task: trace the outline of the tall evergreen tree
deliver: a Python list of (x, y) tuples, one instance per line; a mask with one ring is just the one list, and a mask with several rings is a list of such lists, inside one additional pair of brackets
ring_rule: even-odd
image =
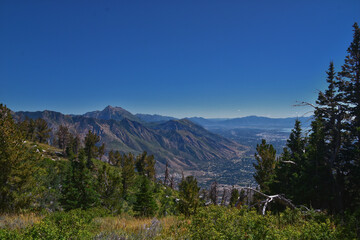
[(30, 205), (31, 201), (34, 196), (31, 192), (35, 184), (33, 176), (35, 168), (34, 166), (38, 158), (35, 153), (31, 152), (26, 146), (23, 141), (24, 139), (13, 120), (10, 110), (4, 105), (0, 104), (0, 164), (1, 168), (0, 181), (0, 212), (11, 212), (19, 210)]
[(309, 137), (308, 145), (306, 148), (306, 158), (302, 180), (302, 197), (303, 203), (314, 208), (319, 209), (330, 209), (330, 202), (334, 195), (331, 192), (331, 188), (328, 187), (332, 185), (331, 178), (327, 162), (326, 161), (326, 152), (327, 150), (325, 138), (325, 133), (324, 120), (320, 117), (316, 117), (312, 124), (311, 123), (312, 128), (311, 133)]
[(50, 136), (51, 129), (48, 126), (47, 122), (43, 119), (40, 118), (35, 121), (36, 131), (36, 137), (35, 137), (38, 142), (42, 143), (46, 143)]
[(165, 171), (164, 178), (164, 184), (165, 186), (169, 186), (170, 180), (168, 165), (168, 162), (166, 161)]
[(91, 171), (87, 166), (86, 155), (84, 150), (80, 150), (78, 157), (74, 157), (70, 159), (71, 163), (65, 180), (63, 184), (62, 191), (62, 196), (61, 201), (62, 205), (65, 210), (69, 210), (79, 208), (85, 209), (99, 205), (99, 195), (96, 191), (96, 184), (95, 179)]
[(121, 158), (122, 177), (123, 193), (123, 197), (126, 199), (129, 192), (129, 191), (133, 185), (135, 180), (135, 170), (134, 163), (135, 165), (134, 157), (130, 152), (128, 155), (124, 154), (122, 160)]
[[(315, 119), (313, 123), (313, 140), (316, 133), (315, 127), (322, 123), (323, 127), (323, 141), (319, 139), (316, 146), (314, 142), (309, 143), (311, 149), (318, 149), (315, 159), (321, 164), (320, 169), (327, 168), (327, 177), (322, 180), (330, 185), (331, 192), (327, 197), (333, 201), (323, 201), (330, 210), (338, 212), (343, 210), (344, 174), (343, 163), (347, 161), (345, 158), (340, 157), (340, 153), (344, 145), (344, 136), (343, 131), (346, 124), (346, 104), (344, 101), (344, 95), (340, 89), (343, 85), (343, 82), (337, 80), (333, 64), (331, 61), (327, 73), (327, 80), (328, 86), (325, 92), (319, 92), (319, 94), (315, 111)], [(313, 158), (315, 153), (313, 151)], [(324, 151), (320, 153), (322, 149)]]
[(196, 213), (198, 207), (200, 203), (199, 195), (199, 191), (200, 189), (197, 184), (197, 179), (192, 176), (188, 176), (185, 178), (183, 178), (179, 185), (180, 200), (179, 205), (179, 209), (181, 213), (185, 214), (185, 216), (189, 216), (195, 213)]
[(273, 180), (274, 176), (274, 172), (276, 164), (276, 151), (271, 144), (267, 144), (265, 139), (263, 139), (261, 144), (260, 145), (258, 144), (256, 148), (257, 153), (255, 153), (255, 158), (257, 162), (257, 163), (252, 165), (254, 166), (256, 173), (255, 171), (254, 177), (257, 182), (260, 186), (261, 191), (265, 193), (269, 193), (270, 189), (269, 185), (270, 185)]
[(70, 140), (70, 133), (68, 127), (64, 126), (65, 125), (60, 125), (56, 133), (57, 139), (58, 147), (63, 150), (64, 153), (66, 151), (64, 150), (68, 147)]
[(114, 152), (112, 149), (108, 154), (108, 163), (112, 165), (115, 165), (115, 159)]
[(20, 121), (18, 124), (19, 128), (22, 133), (23, 136), (26, 140), (33, 141), (35, 140), (36, 127), (35, 122), (33, 119), (29, 119), (27, 116), (24, 121)]
[(90, 129), (85, 137), (85, 146), (84, 150), (87, 158), (87, 165), (90, 169), (91, 168), (93, 164), (92, 162), (92, 158), (94, 158), (98, 157), (98, 147), (95, 145), (100, 141), (100, 137), (91, 131), (90, 132)]
[(121, 169), (115, 166), (111, 166), (104, 162), (98, 172), (97, 182), (97, 186), (98, 190), (96, 191), (100, 194), (101, 205), (108, 209), (112, 212), (116, 212), (120, 210), (121, 207), (119, 199), (121, 198), (122, 194)]
[(231, 192), (230, 203), (228, 204), (232, 207), (234, 207), (236, 204), (240, 196), (239, 192), (233, 185)]
[(140, 180), (140, 186), (138, 191), (136, 194), (136, 201), (134, 205), (134, 209), (138, 216), (151, 217), (156, 213), (157, 208), (158, 208), (155, 200), (153, 191), (151, 186), (150, 181), (147, 177), (141, 175)]
[(114, 165), (118, 166), (122, 165), (120, 164), (122, 161), (122, 156), (119, 151), (116, 151), (114, 154)]
[(66, 152), (68, 156), (75, 154), (79, 154), (78, 153), (80, 149), (80, 137), (77, 135), (75, 135), (75, 136), (70, 133), (69, 136), (69, 143), (66, 149)]
[(344, 135), (344, 144), (342, 150), (339, 155), (343, 158), (342, 165), (344, 169), (343, 171), (347, 176), (344, 182), (346, 182), (345, 190), (348, 196), (345, 201), (353, 207), (360, 206), (360, 130), (360, 28), (356, 22), (353, 26), (354, 29), (353, 40), (347, 50), (348, 55), (346, 56), (344, 65), (342, 66), (342, 70), (339, 75), (342, 84), (340, 88), (344, 96), (344, 103), (346, 103), (347, 120), (345, 127), (346, 131)]
[(155, 160), (153, 155), (148, 156), (146, 151), (144, 151), (144, 152), (136, 157), (135, 165), (136, 167), (137, 172), (141, 175), (147, 176), (150, 179), (154, 180), (155, 178)]
[(105, 143), (101, 143), (103, 144), (98, 148), (98, 152), (99, 160), (101, 161), (103, 156), (105, 153)]

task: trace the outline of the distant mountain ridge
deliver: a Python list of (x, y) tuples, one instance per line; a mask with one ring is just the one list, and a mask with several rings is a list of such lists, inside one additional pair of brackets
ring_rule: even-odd
[(168, 116), (164, 116), (156, 114), (138, 114), (140, 113), (134, 115), (141, 120), (141, 121), (149, 123), (159, 122), (163, 122), (171, 120), (177, 120), (177, 118), (172, 117)]
[(245, 117), (226, 119), (209, 119), (198, 117), (193, 117), (188, 119), (206, 128), (211, 128), (218, 127), (230, 129), (233, 128), (260, 128), (258, 129), (265, 128), (293, 128), (296, 119), (300, 120), (304, 127), (308, 127), (310, 124), (312, 116), (308, 117), (300, 117), (278, 118), (273, 118), (254, 116), (249, 116)]
[(101, 137), (101, 142), (105, 143), (108, 151), (111, 149), (126, 153), (130, 152), (138, 154), (145, 150), (150, 154), (154, 154), (158, 162), (158, 168), (162, 169), (167, 161), (171, 168), (179, 173), (189, 171), (193, 174), (203, 174), (204, 167), (210, 164), (216, 164), (217, 161), (226, 162), (230, 162), (234, 160), (239, 160), (248, 149), (247, 147), (210, 132), (198, 125), (186, 119), (179, 120), (173, 119), (166, 122), (162, 121), (149, 127), (136, 116), (121, 108), (108, 106), (104, 110), (89, 112), (83, 115), (65, 115), (61, 113), (52, 111), (32, 112), (16, 112), (14, 116), (18, 119), (23, 119), (27, 117), (35, 119), (42, 118), (47, 121), (49, 126), (56, 131), (60, 124), (68, 126), (71, 131), (78, 133), (82, 139), (90, 129)]
[[(266, 135), (270, 132), (264, 132), (258, 129), (273, 129), (292, 128), (296, 118), (270, 118), (253, 116), (230, 119), (226, 118), (208, 119), (197, 117), (182, 119), (167, 116), (144, 114), (138, 114), (134, 115), (121, 107), (106, 106), (103, 110), (88, 112), (82, 115), (66, 115), (55, 111), (19, 112), (14, 113), (15, 119), (34, 118), (44, 118), (52, 129), (56, 131), (59, 125), (66, 125), (73, 133), (77, 132), (82, 139), (90, 129), (101, 137), (101, 143), (105, 143), (108, 152), (111, 149), (126, 153), (130, 152), (138, 154), (145, 150), (150, 154), (154, 154), (157, 160), (157, 169), (160, 174), (164, 172), (165, 163), (168, 162), (172, 171), (177, 173), (177, 178), (181, 177), (181, 171), (186, 175), (195, 175), (203, 184), (215, 178), (224, 183), (236, 185), (238, 181), (251, 183), (253, 171), (252, 162), (253, 148), (260, 136), (272, 139), (276, 135)], [(238, 135), (240, 129), (257, 129), (255, 132), (251, 130), (249, 136)], [(309, 122), (310, 117), (298, 118), (304, 123)]]

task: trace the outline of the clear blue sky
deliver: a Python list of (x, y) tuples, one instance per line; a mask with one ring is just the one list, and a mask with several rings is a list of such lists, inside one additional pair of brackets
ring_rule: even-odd
[(108, 105), (120, 106), (134, 113), (154, 113), (179, 117), (193, 116), (214, 117), (235, 117), (251, 115), (278, 117), (301, 115), (309, 109), (291, 107), (298, 101), (315, 101), (318, 91), (325, 88), (325, 74), (329, 61), (333, 60), (338, 70), (341, 66), (352, 38), (352, 26), (355, 21), (360, 22), (360, 0), (330, 0), (316, 1), (269, 0), (199, 1), (195, 0), (169, 1), (146, 0), (142, 1), (63, 1), (35, 0), (31, 1), (1, 0), (0, 8), (0, 101), (13, 110), (53, 110), (65, 113), (80, 113), (103, 108)]

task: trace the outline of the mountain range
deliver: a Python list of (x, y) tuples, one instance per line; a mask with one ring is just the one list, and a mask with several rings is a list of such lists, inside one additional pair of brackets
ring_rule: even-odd
[(90, 129), (101, 137), (101, 143), (105, 143), (106, 151), (117, 150), (123, 153), (131, 152), (137, 154), (146, 151), (156, 157), (158, 170), (162, 171), (166, 162), (168, 162), (171, 169), (179, 175), (181, 172), (188, 173), (195, 175), (204, 175), (203, 170), (206, 167), (219, 161), (229, 162), (240, 159), (248, 149), (247, 147), (210, 132), (187, 119), (173, 119), (166, 121), (161, 120), (156, 124), (150, 124), (145, 122), (135, 115), (119, 107), (108, 106), (104, 110), (100, 111), (89, 112), (82, 115), (65, 115), (61, 113), (52, 111), (26, 112), (21, 111), (15, 113), (15, 117), (22, 120), (26, 117), (34, 119), (41, 118), (46, 120), (50, 128), (55, 132), (60, 125), (66, 125), (73, 132), (78, 134), (82, 140)]
[[(123, 153), (129, 153), (138, 154), (144, 151), (154, 155), (157, 161), (157, 168), (160, 177), (167, 161), (175, 176), (180, 177), (181, 173), (195, 175), (200, 181), (226, 175), (239, 174), (231, 169), (241, 169), (241, 177), (246, 178), (252, 178), (252, 166), (249, 153), (252, 147), (243, 144), (226, 131), (235, 128), (283, 128), (290, 127), (294, 124), (295, 118), (275, 119), (254, 116), (232, 119), (208, 119), (195, 117), (183, 119), (178, 119), (167, 116), (144, 114), (133, 114), (120, 107), (107, 106), (104, 110), (88, 112), (82, 115), (66, 115), (59, 112), (49, 111), (26, 112), (22, 111), (14, 113), (15, 118), (20, 119), (27, 117), (34, 119), (41, 118), (47, 121), (49, 127), (53, 129), (54, 134), (60, 125), (66, 125), (72, 132), (78, 134), (82, 140), (90, 129), (101, 137), (100, 143), (105, 143), (106, 151), (117, 150)], [(217, 129), (217, 131), (208, 131), (212, 129)], [(307, 118), (301, 119), (306, 122)], [(224, 130), (219, 132), (219, 128)], [(230, 179), (229, 175), (226, 179)]]

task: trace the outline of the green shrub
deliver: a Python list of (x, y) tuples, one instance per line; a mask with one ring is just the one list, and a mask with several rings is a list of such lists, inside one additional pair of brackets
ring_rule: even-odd
[(323, 218), (319, 216), (325, 214), (315, 214), (310, 217), (305, 217), (300, 211), (288, 210), (282, 213), (275, 215), (268, 213), (265, 217), (252, 210), (231, 208), (227, 208), (216, 206), (209, 207), (200, 209), (197, 214), (193, 216), (189, 228), (191, 239), (279, 239), (337, 239), (338, 235), (334, 224), (327, 216)]
[(95, 227), (91, 220), (96, 216), (96, 212), (89, 211), (85, 211), (78, 209), (67, 212), (60, 212), (54, 213), (43, 219), (40, 223), (35, 225), (27, 230), (24, 234), (24, 239), (89, 239), (93, 234), (91, 230)]

